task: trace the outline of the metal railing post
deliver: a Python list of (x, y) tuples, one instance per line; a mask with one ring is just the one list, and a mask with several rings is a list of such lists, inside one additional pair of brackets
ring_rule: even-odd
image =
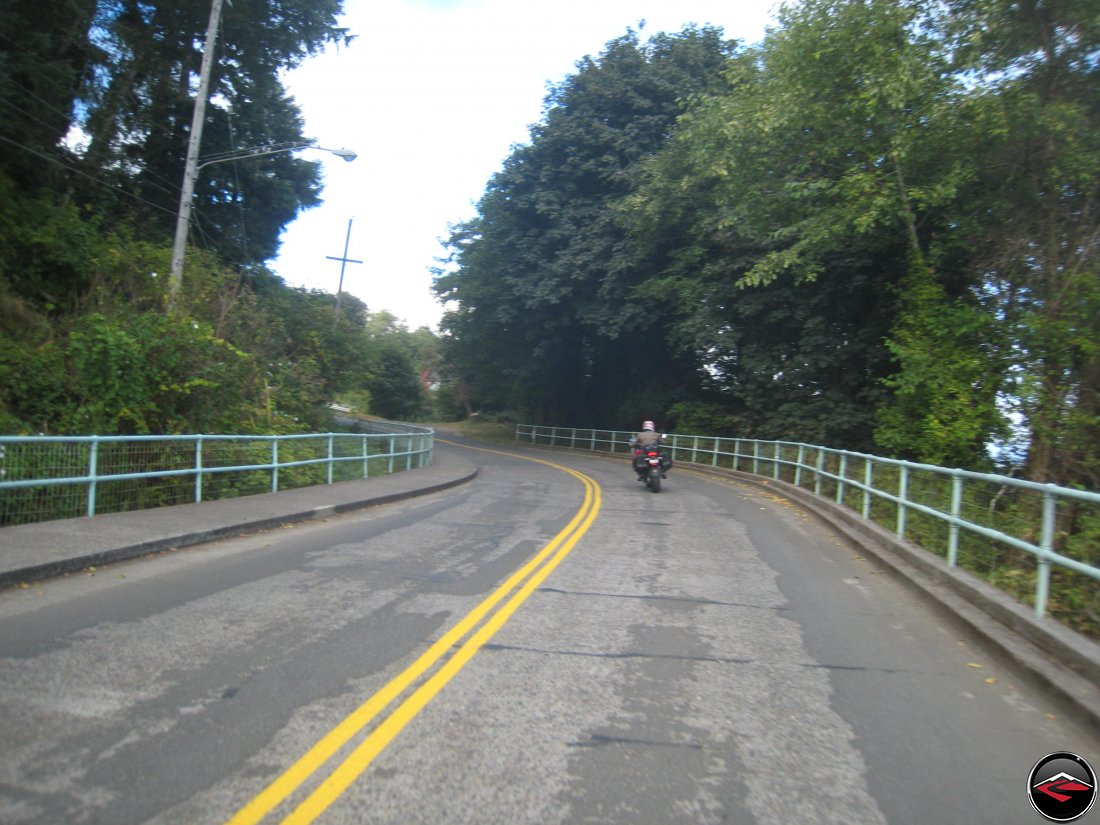
[(906, 505), (908, 492), (908, 466), (904, 464), (900, 466), (898, 500), (898, 509), (896, 527), (896, 533), (899, 538), (904, 538), (906, 523), (907, 509)]
[(838, 474), (837, 490), (835, 499), (838, 504), (843, 505), (846, 488), (847, 453), (841, 453)]
[(89, 457), (89, 484), (87, 492), (87, 514), (89, 518), (95, 515), (97, 476), (98, 450), (98, 436), (93, 436), (91, 443), (91, 447)]
[(948, 566), (953, 567), (957, 566), (960, 530), (958, 520), (961, 514), (963, 495), (963, 477), (957, 470), (952, 476), (952, 493), (950, 514), (952, 519), (949, 525), (949, 536), (947, 558)]
[(1035, 598), (1035, 614), (1039, 619), (1045, 616), (1049, 593), (1051, 561), (1049, 556), (1053, 551), (1057, 509), (1057, 500), (1050, 488), (1055, 485), (1048, 485), (1048, 489), (1043, 491), (1043, 511), (1040, 542), (1037, 563), (1037, 576)]
[(873, 483), (873, 474), (874, 462), (868, 457), (865, 462), (864, 477), (863, 504), (862, 513), (864, 519), (870, 520)]
[(804, 459), (805, 445), (801, 443), (798, 446), (797, 460), (794, 478), (794, 486), (799, 487), (801, 483), (801, 475), (804, 463)]
[(203, 481), (203, 439), (201, 434), (196, 437), (195, 452), (195, 503), (202, 503)]
[(279, 470), (279, 438), (276, 436), (272, 438), (272, 492), (278, 492)]

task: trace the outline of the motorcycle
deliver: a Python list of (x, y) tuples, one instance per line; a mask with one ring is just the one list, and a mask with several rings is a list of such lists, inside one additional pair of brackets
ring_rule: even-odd
[(647, 446), (633, 445), (633, 469), (637, 473), (639, 481), (644, 481), (648, 489), (655, 493), (660, 493), (662, 479), (666, 477), (665, 473), (672, 465), (672, 460), (667, 448), (657, 444)]

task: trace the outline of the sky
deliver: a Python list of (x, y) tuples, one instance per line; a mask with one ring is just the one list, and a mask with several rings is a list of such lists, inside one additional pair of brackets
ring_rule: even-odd
[(285, 84), (303, 113), (305, 134), (327, 149), (349, 148), (359, 156), (350, 163), (320, 150), (304, 150), (301, 157), (322, 162), (323, 204), (301, 214), (283, 233), (279, 254), (270, 267), (290, 285), (336, 293), (343, 273), (343, 291), (364, 301), (371, 313), (386, 310), (412, 330), (424, 325), (436, 329), (444, 309), (431, 293), (431, 268), (438, 265), (450, 226), (472, 218), (489, 179), (499, 170), (515, 145), (529, 143), (529, 127), (540, 121), (547, 88), (574, 73), (577, 60), (602, 53), (606, 43), (633, 29), (647, 35), (678, 32), (688, 23), (720, 25), (728, 38), (757, 44), (774, 20), (776, 0), (358, 0), (346, 0), (340, 24), (357, 37), (348, 47), (332, 47), (285, 75)]

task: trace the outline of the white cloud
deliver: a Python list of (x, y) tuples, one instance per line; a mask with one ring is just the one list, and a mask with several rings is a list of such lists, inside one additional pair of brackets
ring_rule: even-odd
[(561, 81), (585, 55), (599, 55), (606, 43), (646, 20), (644, 33), (680, 31), (686, 23), (720, 25), (728, 37), (753, 42), (761, 40), (774, 0), (676, 0), (557, 0), (450, 0), (347, 0), (342, 24), (358, 37), (352, 44), (311, 59), (287, 77), (288, 87), (303, 111), (306, 133), (327, 148), (349, 147), (360, 155), (352, 164), (325, 153), (307, 152), (305, 156), (322, 161), (325, 175), (324, 205), (303, 214), (284, 233), (280, 255), (271, 265), (290, 285), (336, 291), (341, 264), (326, 256), (342, 256), (349, 218), (353, 221), (348, 257), (365, 263), (346, 265), (344, 287), (375, 311), (386, 309), (413, 327), (436, 324), (442, 311), (431, 294), (429, 269), (443, 250), (438, 241), (447, 235), (449, 225), (470, 218), (490, 176), (499, 170), (513, 145), (528, 141), (528, 127), (540, 119), (547, 84)]

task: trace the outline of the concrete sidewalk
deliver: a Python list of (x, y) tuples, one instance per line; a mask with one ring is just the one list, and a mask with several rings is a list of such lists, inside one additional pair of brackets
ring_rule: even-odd
[(0, 528), (0, 587), (7, 587), (174, 548), (188, 546), (255, 531), (431, 493), (471, 481), (479, 472), (474, 464), (456, 455), (437, 450), (430, 466), (378, 477), (238, 498)]

